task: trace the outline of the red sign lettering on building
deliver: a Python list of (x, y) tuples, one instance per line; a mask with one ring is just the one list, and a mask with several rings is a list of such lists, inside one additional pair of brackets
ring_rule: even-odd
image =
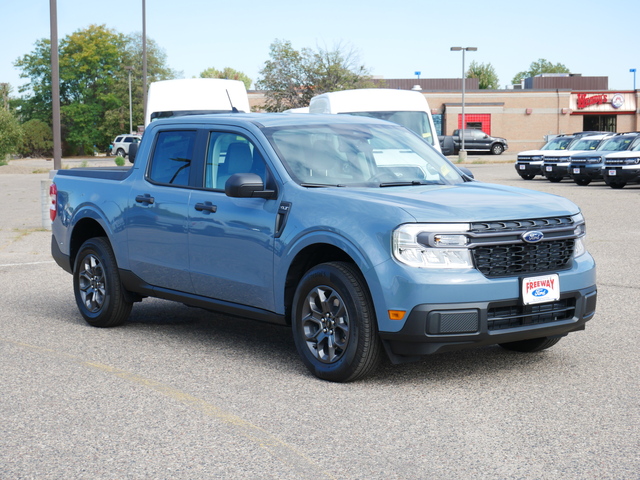
[(607, 94), (601, 94), (593, 95), (588, 97), (587, 94), (582, 93), (577, 95), (577, 109), (583, 109), (593, 105), (599, 105), (603, 104), (608, 103)]

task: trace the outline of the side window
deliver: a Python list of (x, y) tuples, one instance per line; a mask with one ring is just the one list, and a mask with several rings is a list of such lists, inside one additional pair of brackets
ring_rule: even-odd
[(132, 143), (133, 140), (132, 137), (125, 137), (124, 142), (127, 143)]
[(117, 137), (114, 142), (115, 143), (120, 143), (122, 141), (122, 137)]
[(158, 134), (148, 175), (148, 177), (152, 182), (157, 183), (184, 186), (189, 185), (189, 180), (190, 170), (197, 131), (163, 131)]
[(254, 173), (260, 176), (264, 184), (266, 180), (266, 169), (264, 160), (255, 145), (245, 137), (234, 133), (220, 132), (211, 132), (208, 147), (206, 159), (205, 188), (224, 190), (227, 179), (237, 173)]

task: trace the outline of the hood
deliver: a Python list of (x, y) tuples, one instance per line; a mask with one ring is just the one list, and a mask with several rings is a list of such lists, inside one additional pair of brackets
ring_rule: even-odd
[[(479, 182), (470, 182), (456, 185), (442, 185), (356, 189), (328, 188), (324, 193), (341, 197), (334, 199), (338, 202), (345, 202), (344, 194), (350, 198), (343, 206), (359, 200), (368, 204), (364, 208), (353, 205), (356, 210), (372, 212), (383, 215), (394, 207), (402, 209), (418, 222), (440, 222), (445, 223), (529, 219), (578, 214), (580, 209), (566, 198), (536, 191), (521, 188), (496, 185)], [(376, 202), (380, 208), (375, 207)]]
[(530, 150), (528, 151), (523, 151), (518, 153), (517, 155), (520, 156), (529, 156), (542, 155), (546, 152), (548, 152), (549, 151), (537, 150)]

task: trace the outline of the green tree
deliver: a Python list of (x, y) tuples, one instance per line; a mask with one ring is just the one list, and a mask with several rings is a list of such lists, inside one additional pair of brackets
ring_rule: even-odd
[(520, 84), (523, 79), (533, 77), (539, 74), (546, 73), (570, 73), (570, 70), (564, 65), (560, 63), (554, 64), (545, 59), (539, 59), (530, 64), (529, 70), (520, 72), (515, 75), (512, 80), (512, 84)]
[[(142, 46), (141, 35), (137, 34), (126, 36), (104, 26), (92, 25), (85, 29), (77, 31), (61, 39), (59, 49), (60, 74), (61, 117), (65, 154), (86, 153), (95, 149), (104, 150), (114, 136), (128, 130), (129, 122), (128, 67), (133, 67), (132, 86), (134, 125), (143, 124), (142, 85)], [(37, 40), (35, 50), (17, 59), (14, 65), (21, 69), (21, 77), (30, 81), (19, 90), (24, 94), (20, 104), (20, 115), (23, 120), (39, 119), (51, 125), (51, 103), (50, 42), (46, 39)], [(151, 40), (147, 38), (147, 82), (175, 78), (176, 73), (166, 66), (166, 54)]]
[(22, 138), (22, 130), (17, 119), (8, 109), (0, 108), (0, 164), (5, 164), (8, 155), (16, 153), (19, 144)]
[(37, 157), (52, 156), (53, 146), (52, 129), (46, 122), (37, 119), (33, 119), (22, 124), (23, 135), (17, 149), (17, 153), (23, 157)]
[(466, 73), (466, 78), (478, 78), (479, 82), (479, 89), (499, 89), (499, 80), (494, 68), (490, 63), (486, 64), (481, 64), (475, 61), (472, 61)]
[(275, 40), (270, 47), (270, 60), (266, 61), (264, 66), (260, 73), (262, 77), (257, 83), (257, 88), (265, 91), (266, 103), (265, 107), (267, 111), (281, 111), (291, 108), (296, 108), (308, 106), (310, 99), (315, 95), (332, 91), (357, 88), (374, 87), (368, 70), (357, 62), (357, 57), (353, 51), (346, 51), (339, 45), (332, 50), (322, 49), (316, 51), (306, 48), (299, 51), (294, 49), (289, 41)]
[(226, 67), (221, 71), (213, 67), (212, 67), (205, 70), (200, 73), (200, 78), (228, 79), (242, 81), (244, 84), (246, 89), (249, 90), (253, 82), (247, 75), (230, 67)]

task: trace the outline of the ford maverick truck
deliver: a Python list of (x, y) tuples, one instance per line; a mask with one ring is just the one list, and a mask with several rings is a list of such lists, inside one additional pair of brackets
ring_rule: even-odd
[(576, 205), (564, 198), (528, 190), (481, 183), (461, 171), (415, 133), (391, 122), (347, 115), (265, 114), (233, 114), (181, 116), (150, 123), (140, 144), (130, 152), (131, 167), (85, 168), (58, 171), (51, 186), (52, 254), (57, 263), (72, 275), (73, 290), (80, 314), (91, 326), (110, 327), (125, 323), (134, 304), (148, 297), (157, 297), (227, 314), (291, 326), (301, 360), (316, 377), (333, 381), (351, 381), (371, 374), (384, 354), (396, 364), (417, 359), (424, 355), (475, 346), (496, 345), (523, 353), (548, 349), (569, 333), (583, 330), (596, 311), (595, 263), (585, 247), (585, 219)]

